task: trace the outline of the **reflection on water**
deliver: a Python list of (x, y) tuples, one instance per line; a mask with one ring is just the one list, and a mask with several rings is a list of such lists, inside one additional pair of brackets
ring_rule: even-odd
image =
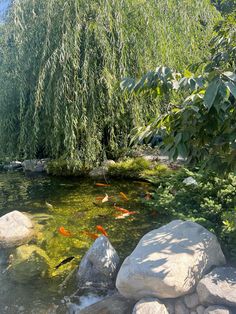
[[(145, 232), (157, 226), (157, 222), (151, 220), (143, 213), (140, 195), (145, 191), (143, 187), (128, 181), (111, 181), (111, 187), (96, 187), (92, 180), (73, 178), (58, 178), (43, 176), (26, 176), (21, 173), (0, 173), (0, 214), (2, 215), (13, 210), (17, 210), (31, 214), (37, 223), (37, 237), (34, 242), (48, 253), (53, 271), (50, 279), (36, 280), (29, 284), (17, 284), (10, 281), (5, 274), (0, 274), (1, 285), (0, 290), (0, 314), (37, 313), (66, 313), (68, 298), (76, 289), (73, 283), (59, 294), (60, 285), (69, 272), (74, 269), (83, 255), (93, 242), (83, 231), (96, 232), (96, 225), (102, 225), (107, 231), (111, 242), (120, 256), (124, 258), (131, 250)], [(127, 219), (116, 220), (114, 216), (118, 212), (114, 209), (113, 201), (126, 209), (138, 211), (140, 213)], [(95, 197), (105, 195), (114, 196), (111, 202), (103, 203), (96, 202)], [(77, 257), (68, 264), (56, 270), (55, 266), (69, 256)], [(63, 237), (58, 231), (59, 226), (63, 226), (72, 233), (74, 237)], [(125, 192), (131, 201), (122, 200), (119, 196), (119, 192)]]

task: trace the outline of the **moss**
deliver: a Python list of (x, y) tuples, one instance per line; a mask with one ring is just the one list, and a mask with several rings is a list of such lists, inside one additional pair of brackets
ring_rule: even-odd
[(32, 280), (38, 277), (48, 275), (50, 267), (50, 261), (45, 251), (38, 247), (34, 245), (25, 245), (18, 247), (15, 251), (12, 256), (12, 261), (10, 269), (10, 277), (15, 281), (20, 283), (24, 283)]
[(129, 158), (123, 161), (122, 161), (110, 166), (108, 170), (108, 175), (112, 177), (129, 178), (140, 178), (142, 177), (142, 173), (146, 170), (150, 170), (152, 165), (151, 162), (141, 157), (137, 158)]
[(157, 176), (170, 175), (172, 171), (166, 164), (161, 164), (157, 163), (152, 169), (146, 169), (142, 171), (141, 176), (144, 178), (155, 177)]

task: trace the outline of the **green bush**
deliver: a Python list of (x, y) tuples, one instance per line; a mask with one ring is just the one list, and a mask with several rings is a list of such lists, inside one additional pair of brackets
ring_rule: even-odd
[(141, 177), (143, 172), (149, 169), (151, 169), (151, 162), (141, 157), (137, 158), (129, 158), (123, 161), (115, 163), (115, 164), (110, 166), (108, 172), (109, 176), (122, 178), (139, 178)]
[[(169, 170), (161, 173), (157, 176), (153, 176), (148, 178), (153, 184), (152, 199), (145, 202), (149, 211), (154, 212), (161, 216), (173, 219), (188, 219), (199, 223), (217, 235), (221, 242), (227, 256), (232, 259), (236, 260), (236, 249), (234, 249), (236, 237), (236, 175), (231, 173), (223, 177), (217, 177), (214, 173), (210, 172), (191, 171), (182, 167), (181, 169), (174, 171)], [(197, 181), (197, 185), (186, 185), (182, 180), (190, 176)]]

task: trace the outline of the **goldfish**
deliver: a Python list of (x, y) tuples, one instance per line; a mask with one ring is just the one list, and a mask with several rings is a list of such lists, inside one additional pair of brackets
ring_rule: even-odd
[(58, 229), (58, 230), (60, 234), (61, 234), (66, 237), (68, 237), (72, 236), (71, 232), (67, 230), (62, 226)]
[(119, 193), (122, 198), (127, 201), (129, 200), (125, 193), (121, 192)]
[(95, 183), (95, 186), (100, 187), (107, 187), (112, 186), (110, 184), (100, 183)]
[(107, 194), (104, 195), (106, 196), (102, 199), (102, 203), (108, 202), (109, 198)]
[[(104, 198), (104, 196), (97, 196), (96, 199), (97, 201), (105, 199)], [(108, 196), (108, 199), (113, 198), (115, 197), (113, 196)], [(106, 195), (107, 195), (107, 194), (106, 193)]]
[(61, 266), (68, 263), (74, 259), (76, 257), (72, 256), (70, 257), (69, 257), (65, 259), (57, 265), (56, 264), (55, 269), (57, 269)]
[(114, 208), (117, 210), (122, 212), (123, 213), (129, 213), (129, 211), (121, 207), (115, 206), (114, 204)]
[(84, 234), (95, 240), (100, 236), (97, 234), (86, 231), (84, 231)]
[(135, 211), (130, 211), (126, 213), (124, 213), (115, 217), (115, 219), (123, 219), (130, 216), (130, 215), (137, 214), (137, 212)]
[(98, 225), (97, 224), (96, 229), (101, 232), (104, 236), (108, 237), (108, 235), (104, 228), (102, 226)]

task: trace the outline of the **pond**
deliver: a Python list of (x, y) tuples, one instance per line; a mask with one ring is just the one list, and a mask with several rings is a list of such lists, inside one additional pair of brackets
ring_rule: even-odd
[[(26, 175), (22, 173), (0, 173), (0, 210), (2, 215), (11, 211), (17, 210), (31, 214), (37, 225), (37, 236), (34, 243), (46, 251), (50, 259), (50, 265), (53, 270), (50, 279), (39, 279), (26, 284), (15, 283), (7, 278), (7, 272), (1, 271), (0, 314), (37, 313), (66, 313), (67, 306), (70, 301), (69, 297), (76, 289), (75, 283), (71, 282), (68, 288), (60, 291), (60, 285), (68, 274), (75, 268), (86, 251), (92, 245), (93, 241), (85, 232), (97, 233), (96, 226), (100, 225), (107, 231), (109, 239), (121, 258), (127, 256), (136, 245), (141, 237), (148, 231), (159, 226), (161, 222), (156, 218), (150, 217), (144, 209), (143, 197), (150, 188), (147, 183), (123, 180), (109, 180), (110, 187), (96, 186), (95, 181), (82, 178), (62, 178), (37, 175)], [(116, 219), (119, 212), (114, 208), (114, 204), (138, 213), (123, 219)], [(73, 261), (56, 269), (55, 268), (62, 260), (71, 256), (76, 257)], [(57, 231), (62, 226), (72, 233), (72, 237), (65, 237)], [(99, 200), (107, 194), (113, 197), (103, 203)], [(127, 201), (119, 192), (126, 193)]]

